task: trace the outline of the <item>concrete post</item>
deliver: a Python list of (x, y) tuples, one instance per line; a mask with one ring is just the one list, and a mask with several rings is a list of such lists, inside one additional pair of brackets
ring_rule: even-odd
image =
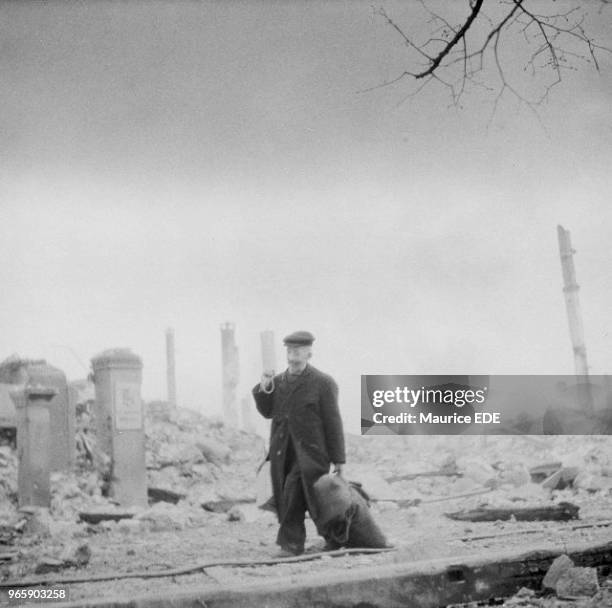
[(18, 485), (19, 507), (27, 506), (50, 507), (50, 414), (48, 404), (56, 396), (55, 388), (35, 386), (27, 387), (21, 386), (10, 391), (11, 397), (15, 405), (17, 418)]
[(166, 348), (167, 370), (167, 400), (171, 412), (175, 412), (177, 407), (176, 392), (175, 360), (174, 330), (171, 327), (166, 330)]
[(238, 414), (236, 400), (236, 390), (239, 380), (239, 363), (238, 350), (235, 344), (234, 332), (235, 328), (234, 324), (228, 322), (221, 325), (222, 359), (223, 404), (223, 415), (226, 423), (235, 425), (237, 420)]
[(110, 495), (124, 507), (136, 506), (147, 507), (147, 498), (143, 409), (141, 397), (142, 365), (141, 359), (128, 349), (109, 349), (95, 356), (91, 361), (94, 375), (96, 431), (99, 445), (112, 459), (112, 477)]
[(71, 471), (75, 461), (75, 449), (76, 415), (69, 399), (68, 383), (64, 372), (50, 365), (44, 361), (29, 362), (26, 366), (27, 386), (42, 386), (55, 389), (55, 394), (48, 404), (48, 408), (50, 419), (50, 432), (51, 442), (49, 448), (50, 471)]

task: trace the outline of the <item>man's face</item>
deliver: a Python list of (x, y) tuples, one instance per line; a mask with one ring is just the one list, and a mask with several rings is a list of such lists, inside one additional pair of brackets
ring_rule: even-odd
[(287, 345), (287, 360), (290, 371), (302, 371), (306, 366), (311, 356), (311, 346)]

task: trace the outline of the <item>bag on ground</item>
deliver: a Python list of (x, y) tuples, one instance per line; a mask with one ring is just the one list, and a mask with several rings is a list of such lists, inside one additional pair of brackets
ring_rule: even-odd
[(359, 483), (349, 482), (339, 476), (327, 474), (321, 477), (314, 485), (314, 489), (318, 508), (317, 519), (320, 532), (332, 546), (355, 548), (383, 548), (387, 546), (387, 541), (385, 536), (374, 520), (369, 507), (369, 497)]

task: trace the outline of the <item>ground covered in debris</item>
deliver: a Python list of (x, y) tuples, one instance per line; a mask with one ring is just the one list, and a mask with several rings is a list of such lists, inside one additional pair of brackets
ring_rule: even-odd
[[(345, 477), (361, 482), (373, 499), (372, 514), (397, 550), (391, 553), (323, 558), (309, 562), (237, 567), (213, 565), (228, 561), (267, 560), (276, 552), (274, 515), (255, 506), (264, 491), (255, 473), (266, 452), (262, 438), (230, 428), (183, 409), (173, 420), (161, 414), (147, 419), (147, 475), (152, 498), (165, 498), (144, 510), (133, 510), (130, 518), (93, 524), (78, 520), (81, 512), (112, 514), (120, 510), (106, 495), (102, 457), (96, 456), (93, 442), (82, 452), (77, 473), (52, 476), (53, 497), (50, 511), (19, 512), (16, 505), (17, 464), (15, 451), (8, 446), (0, 447), (0, 581), (16, 581), (43, 576), (52, 581), (70, 578), (94, 579), (103, 575), (152, 573), (172, 569), (195, 569), (192, 573), (160, 578), (127, 578), (101, 582), (91, 581), (70, 584), (71, 599), (165, 593), (206, 587), (213, 589), (281, 578), (285, 580), (307, 573), (349, 570), (444, 557), (483, 556), (504, 551), (545, 545), (560, 548), (577, 543), (612, 542), (612, 443), (609, 437), (589, 436), (553, 437), (347, 437), (348, 459)], [(550, 507), (568, 502), (579, 507), (579, 519), (567, 521), (465, 521), (447, 516), (479, 508)], [(581, 593), (542, 596), (526, 589), (507, 601), (506, 606), (612, 606), (612, 594), (601, 579), (597, 589), (583, 588)], [(308, 551), (315, 552), (323, 545), (308, 521)], [(552, 472), (570, 470), (571, 476), (543, 485)], [(542, 479), (533, 474), (536, 466), (543, 466)], [(207, 564), (205, 571), (194, 567)]]

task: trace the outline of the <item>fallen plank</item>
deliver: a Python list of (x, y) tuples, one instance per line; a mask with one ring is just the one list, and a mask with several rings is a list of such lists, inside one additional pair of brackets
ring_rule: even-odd
[(452, 520), (479, 522), (506, 521), (513, 518), (518, 521), (565, 521), (578, 518), (579, 507), (567, 502), (561, 502), (556, 505), (537, 507), (509, 507), (505, 508), (495, 507), (483, 507), (467, 511), (462, 511), (444, 514)]
[(105, 521), (118, 521), (124, 519), (129, 519), (134, 517), (134, 513), (128, 512), (119, 512), (115, 511), (105, 512), (98, 511), (94, 512), (79, 512), (79, 519), (84, 522), (92, 524), (96, 524)]
[(248, 504), (257, 502), (255, 498), (245, 498), (243, 499), (233, 499), (231, 500), (227, 499), (212, 501), (208, 501), (201, 504), (202, 508), (210, 512), (220, 513), (224, 513), (229, 511), (233, 506), (240, 504)]

